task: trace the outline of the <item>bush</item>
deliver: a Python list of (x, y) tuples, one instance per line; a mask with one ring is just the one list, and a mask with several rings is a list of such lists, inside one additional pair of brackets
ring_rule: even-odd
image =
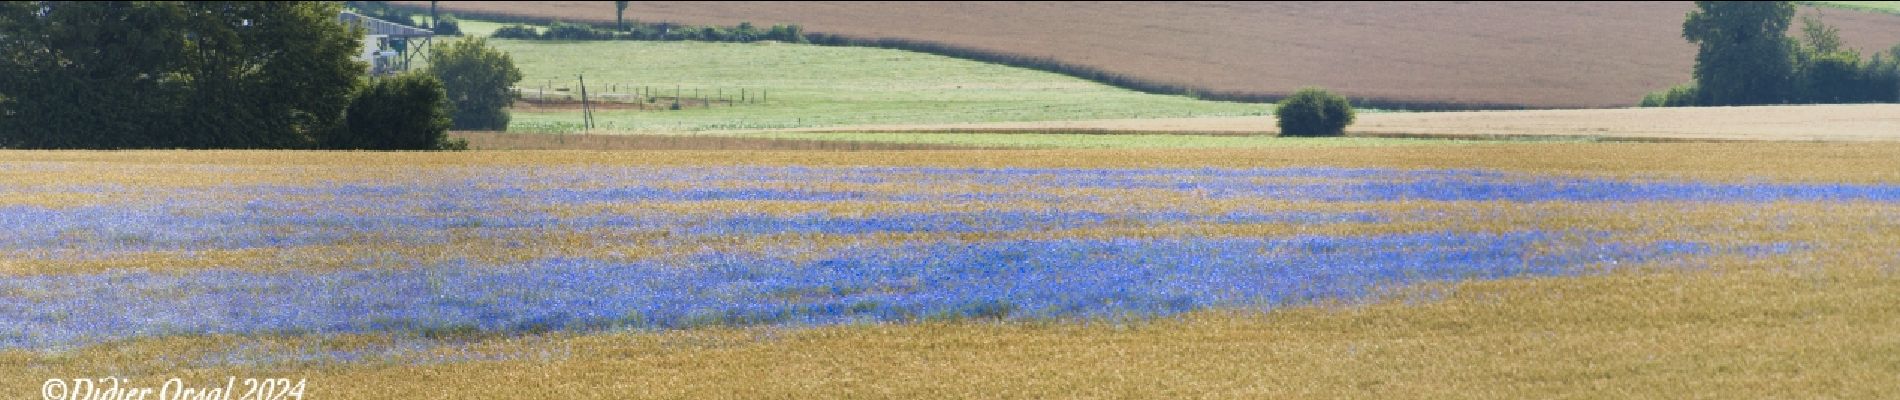
[(1666, 90), (1650, 93), (1639, 103), (1639, 107), (1680, 107), (1695, 106), (1697, 98), (1697, 88), (1694, 83), (1677, 85)]
[(1866, 90), (1870, 93), (1868, 97), (1878, 102), (1900, 102), (1900, 45), (1898, 45), (1885, 54), (1876, 53), (1871, 61), (1864, 70), (1865, 80), (1869, 83)]
[(630, 20), (624, 33), (598, 28), (591, 25), (556, 21), (547, 26), (546, 32), (539, 32), (532, 26), (519, 24), (500, 27), (489, 38), (539, 40), (647, 40), (666, 41), (675, 40), (749, 43), (764, 40), (771, 40), (789, 43), (809, 43), (800, 25), (776, 25), (762, 30), (749, 22), (743, 22), (734, 27), (702, 26), (680, 26), (664, 23), (642, 23)]
[(614, 32), (595, 28), (590, 25), (559, 22), (555, 22), (549, 26), (548, 31), (542, 35), (542, 39), (555, 40), (610, 40), (615, 38)]
[(452, 120), (455, 130), (505, 130), (510, 120), (506, 108), (512, 105), (515, 96), (509, 88), (522, 79), (522, 74), (508, 55), (487, 45), (485, 39), (474, 37), (465, 38), (431, 48), (430, 65), (427, 72), (440, 80), (454, 109)]
[(433, 32), (438, 35), (459, 36), (463, 33), (459, 30), (459, 21), (451, 15), (445, 15), (438, 21), (436, 21), (433, 27)]
[(1856, 103), (1871, 100), (1865, 90), (1872, 82), (1865, 81), (1859, 55), (1851, 52), (1831, 52), (1811, 55), (1796, 65), (1796, 102), (1807, 103)]
[(773, 25), (765, 35), (765, 39), (789, 43), (806, 43), (807, 41), (802, 32), (802, 28), (798, 25)]
[(1344, 128), (1353, 122), (1355, 115), (1351, 105), (1345, 98), (1322, 89), (1309, 87), (1301, 89), (1278, 103), (1275, 112), (1282, 136), (1342, 136)]
[(442, 82), (432, 76), (410, 73), (377, 80), (355, 94), (346, 109), (345, 120), (346, 129), (331, 137), (326, 147), (337, 149), (385, 150), (435, 150), (447, 148), (446, 133), (450, 125), (448, 103)]
[(499, 28), (489, 36), (493, 38), (510, 39), (540, 39), (540, 33), (533, 27), (525, 25), (509, 25)]

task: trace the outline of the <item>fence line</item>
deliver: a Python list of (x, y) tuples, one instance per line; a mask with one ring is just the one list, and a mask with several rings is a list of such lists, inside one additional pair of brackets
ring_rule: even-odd
[(583, 88), (572, 82), (544, 81), (538, 85), (530, 83), (509, 88), (517, 99), (533, 102), (581, 101), (581, 93), (584, 88), (591, 101), (633, 104), (679, 104), (678, 108), (707, 107), (717, 104), (732, 106), (744, 104), (769, 104), (771, 89), (758, 87), (687, 87), (679, 84), (667, 89), (660, 85), (643, 85), (624, 83), (590, 83)]

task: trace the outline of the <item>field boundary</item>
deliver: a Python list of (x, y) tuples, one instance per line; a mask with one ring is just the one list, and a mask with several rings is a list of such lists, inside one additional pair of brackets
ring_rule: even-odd
[(1349, 133), (1347, 137), (1407, 139), (1473, 140), (1494, 141), (1537, 142), (1569, 142), (1574, 141), (1616, 143), (1796, 143), (1829, 142), (1824, 140), (1782, 140), (1776, 139), (1762, 140), (1688, 137), (1682, 138), (1603, 135), (1524, 134), (1501, 134), (1481, 133), (1463, 134), (1441, 133), (1420, 133), (1397, 131), (1365, 131)]
[(639, 151), (774, 150), (805, 151), (920, 151), (1009, 149), (974, 146), (856, 141), (836, 141), (790, 138), (764, 138), (703, 135), (660, 135), (572, 134), (478, 131), (450, 131), (448, 137), (468, 140), (471, 150), (612, 150)]
[[(810, 45), (837, 47), (867, 47), (915, 52), (1059, 74), (1124, 89), (1150, 94), (1186, 96), (1201, 100), (1252, 103), (1273, 103), (1285, 98), (1291, 92), (1267, 92), (1233, 91), (1169, 83), (1110, 72), (1101, 68), (1065, 62), (1053, 58), (1029, 56), (1010, 52), (955, 45), (936, 41), (880, 37), (864, 37), (807, 30), (804, 34)], [(1526, 104), (1405, 100), (1371, 97), (1349, 97), (1355, 105), (1372, 108), (1415, 111), (1455, 111), (1547, 109)], [(612, 28), (612, 24), (594, 21), (571, 21), (509, 13), (474, 11), (452, 12), (458, 19), (521, 24), (547, 25), (557, 22), (586, 25), (597, 28)], [(389, 3), (388, 7), (414, 12), (427, 12), (427, 7), (401, 3)], [(663, 22), (626, 21), (630, 25), (653, 26), (661, 25), (682, 26), (689, 24)], [(655, 41), (638, 39), (616, 39), (630, 41)]]
[[(1842, 104), (1832, 105), (1597, 109), (1398, 113), (1363, 113), (1346, 131), (1347, 137), (1537, 141), (1557, 140), (1606, 142), (1693, 143), (1763, 142), (1776, 143), (1849, 142), (1900, 142), (1900, 104)], [(1275, 135), (1276, 121), (1270, 116), (1080, 120), (957, 124), (874, 125), (775, 130), (781, 132), (841, 132), (858, 133), (897, 132), (986, 133), (1147, 134), (1192, 134), (1218, 136)]]
[(1827, 8), (1856, 11), (1900, 15), (1900, 9), (1873, 5), (1855, 4), (1857, 2), (1817, 1), (1795, 1), (1796, 4), (1819, 8)]
[[(1467, 134), (1439, 133), (1422, 133), (1402, 131), (1359, 131), (1349, 133), (1342, 137), (1353, 138), (1419, 139), (1487, 141), (1541, 142), (1669, 143), (1809, 143), (1832, 142), (1825, 140), (1770, 139), (1762, 140), (1715, 138), (1679, 138), (1612, 135), (1512, 134), (1475, 133)], [(1255, 132), (1159, 130), (1092, 128), (1024, 129), (998, 128), (953, 128), (948, 129), (893, 130), (889, 129), (833, 129), (785, 132), (795, 134), (857, 133), (952, 134), (1095, 135), (1105, 136), (1128, 135), (1163, 135), (1225, 137), (1277, 136), (1276, 132), (1267, 131)]]

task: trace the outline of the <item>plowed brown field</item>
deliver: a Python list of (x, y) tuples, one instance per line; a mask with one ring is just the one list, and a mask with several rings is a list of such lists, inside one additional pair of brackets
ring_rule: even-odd
[[(628, 19), (718, 25), (796, 23), (811, 31), (853, 36), (916, 39), (1060, 60), (1147, 79), (1202, 88), (1204, 92), (1285, 93), (1304, 85), (1323, 85), (1353, 97), (1428, 102), (1505, 103), (1544, 108), (1628, 106), (1646, 92), (1688, 81), (1696, 49), (1679, 37), (1681, 21), (1692, 6), (1689, 2), (1244, 2), (1142, 2), (632, 2)], [(503, 13), (574, 20), (613, 21), (614, 5), (602, 1), (500, 2), (443, 1), (443, 10)], [(1826, 21), (1840, 29), (1844, 42), (1867, 53), (1900, 44), (1900, 16), (1830, 9), (1822, 11)], [(428, 2), (398, 2), (426, 7)]]

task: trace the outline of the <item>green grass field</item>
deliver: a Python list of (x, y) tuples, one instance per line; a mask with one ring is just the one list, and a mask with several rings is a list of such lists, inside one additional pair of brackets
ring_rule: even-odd
[(1807, 1), (1800, 3), (1816, 6), (1880, 12), (1900, 14), (1900, 1)]
[[(544, 42), (493, 39), (493, 46), (510, 53), (526, 77), (519, 85), (529, 92), (575, 87), (577, 76), (585, 74), (591, 96), (600, 93), (631, 93), (635, 87), (650, 87), (656, 96), (671, 96), (677, 86), (685, 97), (709, 96), (758, 97), (763, 92), (764, 102), (679, 110), (596, 110), (597, 131), (691, 131), (838, 126), (861, 124), (990, 122), (1127, 118), (1260, 115), (1270, 111), (1267, 105), (1195, 100), (1187, 97), (1144, 94), (1061, 75), (932, 55), (893, 50), (766, 43), (745, 44), (682, 42)], [(515, 109), (511, 131), (578, 131), (581, 112), (573, 109), (525, 109)]]
[(513, 25), (506, 23), (478, 20), (458, 20), (459, 27), (462, 31), (464, 35), (483, 36), (485, 37), (490, 35), (495, 31), (504, 26)]

